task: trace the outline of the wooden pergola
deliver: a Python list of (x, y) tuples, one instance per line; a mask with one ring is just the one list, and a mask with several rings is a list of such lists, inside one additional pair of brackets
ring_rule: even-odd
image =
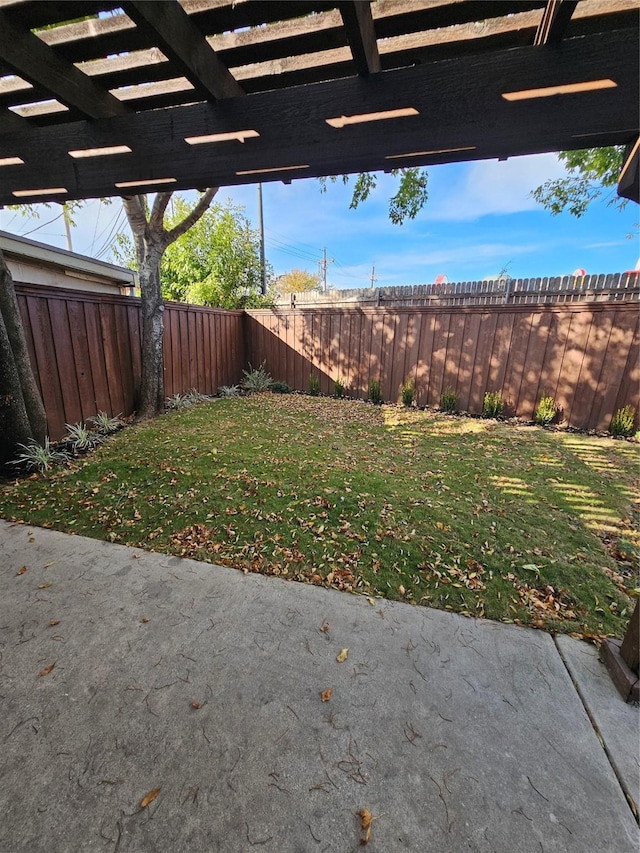
[(0, 0), (0, 204), (52, 201), (262, 182), (510, 156), (617, 144), (629, 146), (619, 192), (638, 201), (639, 26), (637, 0), (343, 0), (270, 0), (60, 0)]

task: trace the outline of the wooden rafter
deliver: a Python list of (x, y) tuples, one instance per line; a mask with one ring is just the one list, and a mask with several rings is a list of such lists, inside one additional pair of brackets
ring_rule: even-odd
[(72, 65), (58, 58), (48, 46), (35, 35), (29, 31), (22, 30), (12, 24), (4, 12), (0, 12), (0, 54), (4, 63), (10, 66), (20, 76), (49, 92), (51, 96), (70, 107), (74, 107), (86, 116), (93, 118), (104, 118), (126, 113), (129, 109), (116, 98)]
[(534, 46), (557, 43), (561, 41), (565, 33), (572, 16), (578, 4), (578, 0), (547, 0), (543, 15), (535, 35)]
[(28, 128), (28, 123), (24, 118), (9, 110), (0, 110), (0, 134), (3, 134), (12, 132), (25, 132)]
[(205, 38), (179, 4), (167, 3), (157, 0), (129, 0), (122, 4), (129, 16), (141, 27), (150, 27), (156, 44), (174, 63), (178, 63), (184, 70), (184, 74), (194, 86), (204, 90), (210, 98), (219, 99), (244, 95), (244, 91), (218, 57)]
[(381, 71), (381, 66), (370, 3), (359, 0), (344, 0), (339, 3), (339, 7), (356, 68), (358, 74), (364, 76)]

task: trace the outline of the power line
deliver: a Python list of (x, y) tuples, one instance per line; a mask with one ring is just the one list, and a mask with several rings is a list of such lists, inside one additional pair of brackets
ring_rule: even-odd
[(50, 220), (37, 226), (37, 227), (23, 233), (19, 236), (27, 236), (56, 221), (62, 217), (63, 213), (57, 214), (57, 216)]

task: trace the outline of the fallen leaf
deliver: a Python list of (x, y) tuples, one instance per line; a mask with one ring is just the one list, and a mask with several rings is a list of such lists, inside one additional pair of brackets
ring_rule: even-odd
[(16, 575), (22, 575), (27, 572), (27, 567), (23, 565), (16, 573)]
[(152, 790), (141, 800), (140, 804), (140, 808), (144, 809), (152, 803), (156, 799), (162, 789), (159, 787)]
[(42, 677), (48, 675), (54, 668), (56, 664), (55, 661), (54, 663), (45, 668), (39, 672), (39, 677)]
[(375, 602), (376, 603), (374, 599), (370, 597), (367, 597), (367, 600), (371, 606), (375, 606)]
[(399, 585), (398, 588), (398, 593), (402, 596), (404, 596), (406, 591), (404, 586), (403, 585)]
[(57, 626), (59, 623), (60, 625), (60, 620), (52, 619), (49, 622), (49, 626)]
[(343, 648), (337, 656), (336, 661), (340, 663), (345, 662), (348, 656), (348, 650), (347, 648)]
[(367, 809), (365, 808), (360, 810), (357, 814), (361, 819), (361, 828), (364, 832), (371, 824), (373, 819), (373, 814)]
[(326, 633), (329, 629), (329, 625), (328, 621), (325, 620), (320, 627), (319, 630)]
[(140, 620), (141, 623), (147, 623), (150, 621), (148, 617), (142, 617)]
[(45, 569), (48, 568), (53, 565), (54, 565), (54, 561), (50, 562), (48, 562), (43, 565), (44, 570)]
[(38, 585), (38, 589), (46, 589), (52, 587), (53, 584), (51, 582), (47, 582), (49, 583), (46, 583)]
[(199, 702), (197, 701), (193, 701), (191, 704), (192, 708), (196, 709), (196, 710), (200, 709), (201, 706)]
[(332, 695), (332, 688), (329, 688), (321, 692), (321, 700), (322, 702), (326, 702), (330, 700)]

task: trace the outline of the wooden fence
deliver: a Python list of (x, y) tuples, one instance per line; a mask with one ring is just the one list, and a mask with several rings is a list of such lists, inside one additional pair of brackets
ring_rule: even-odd
[(460, 410), (481, 413), (485, 391), (499, 391), (508, 406), (508, 414), (532, 420), (541, 394), (551, 394), (561, 408), (564, 423), (582, 429), (607, 430), (616, 408), (629, 404), (637, 408), (640, 383), (639, 354), (639, 314), (637, 304), (603, 303), (584, 304), (447, 308), (371, 308), (252, 311), (247, 314), (245, 336), (248, 357), (255, 366), (263, 361), (274, 378), (284, 380), (296, 389), (307, 390), (310, 371), (319, 376), (321, 393), (333, 394), (333, 381), (340, 376), (347, 384), (351, 397), (366, 398), (370, 378), (380, 379), (384, 400), (396, 402), (403, 382), (410, 377), (415, 381), (418, 405), (437, 406), (444, 388), (454, 389)]
[[(85, 421), (102, 409), (110, 415), (129, 414), (134, 410), (141, 370), (141, 324), (140, 299), (55, 288), (17, 284), (16, 289), (31, 358), (45, 405), (51, 440), (62, 438), (66, 431), (65, 424)], [(219, 385), (238, 383), (245, 363), (242, 333), (242, 311), (231, 312), (168, 302), (165, 308), (165, 394), (172, 395), (194, 387), (205, 394), (215, 394)]]
[(286, 295), (279, 300), (282, 307), (314, 308), (367, 307), (498, 305), (511, 305), (589, 301), (638, 301), (640, 297), (640, 271), (631, 271), (626, 273), (517, 279), (505, 277), (496, 280), (341, 290), (332, 290), (320, 293), (314, 292)]

